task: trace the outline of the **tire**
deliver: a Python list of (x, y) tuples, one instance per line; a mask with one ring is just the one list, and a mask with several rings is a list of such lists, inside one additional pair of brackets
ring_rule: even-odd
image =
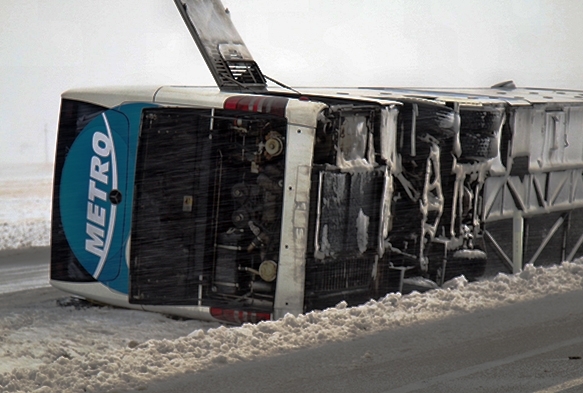
[(502, 117), (500, 112), (478, 111), (467, 110), (460, 113), (461, 127), (462, 131), (476, 131), (483, 130), (492, 133), (496, 132)]
[(461, 275), (464, 275), (468, 281), (474, 281), (484, 274), (487, 260), (487, 256), (485, 252), (479, 249), (467, 250), (463, 249), (455, 252), (448, 258), (445, 271), (444, 282), (445, 282)]
[(495, 149), (495, 137), (488, 135), (484, 136), (479, 133), (474, 133), (462, 132), (460, 136), (460, 140), (462, 152), (460, 159), (475, 161), (481, 161), (490, 159), (495, 157), (497, 153)]

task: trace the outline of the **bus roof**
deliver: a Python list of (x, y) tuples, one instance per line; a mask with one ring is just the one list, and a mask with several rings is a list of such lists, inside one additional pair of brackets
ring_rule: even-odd
[[(389, 105), (404, 102), (421, 102), (442, 105), (449, 103), (472, 106), (494, 105), (527, 106), (539, 104), (563, 104), (583, 105), (583, 91), (559, 89), (523, 88), (449, 88), (445, 89), (429, 88), (395, 88), (373, 87), (313, 87), (309, 88), (297, 88), (301, 95), (282, 88), (271, 88), (261, 95), (284, 95), (290, 98), (304, 97), (310, 99), (325, 98), (373, 102)], [(120, 86), (116, 87), (100, 87), (71, 89), (63, 93), (62, 98), (84, 101), (107, 107), (112, 107), (129, 102), (151, 102), (172, 105), (183, 105), (205, 107), (220, 107), (226, 98), (235, 95), (254, 95), (259, 93), (229, 92), (221, 91), (216, 87), (174, 86)]]

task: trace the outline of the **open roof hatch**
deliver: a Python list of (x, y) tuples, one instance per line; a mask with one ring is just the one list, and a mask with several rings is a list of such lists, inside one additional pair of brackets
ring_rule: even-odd
[(241, 91), (245, 90), (258, 91), (266, 91), (266, 80), (237, 31), (231, 20), (229, 15), (219, 0), (174, 0), (186, 24), (210, 70), (219, 88), (224, 91)]

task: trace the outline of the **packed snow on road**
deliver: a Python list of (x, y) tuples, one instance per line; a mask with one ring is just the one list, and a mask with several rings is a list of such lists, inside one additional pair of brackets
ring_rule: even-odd
[[(304, 348), (321, 346), (327, 343), (350, 340), (383, 330), (405, 328), (410, 325), (489, 308), (497, 307), (581, 289), (583, 280), (583, 263), (576, 261), (547, 268), (528, 266), (518, 275), (499, 274), (490, 279), (469, 283), (462, 277), (452, 280), (442, 289), (404, 295), (392, 293), (357, 307), (348, 307), (343, 302), (332, 308), (297, 316), (288, 315), (281, 320), (231, 327), (206, 322), (176, 320), (157, 314), (104, 307), (84, 307), (84, 303), (69, 301), (65, 294), (57, 301), (52, 297), (11, 304), (11, 299), (33, 296), (44, 289), (15, 288), (14, 292), (2, 294), (2, 316), (0, 320), (0, 392), (99, 392), (146, 389), (149, 382), (236, 362), (258, 359)], [(13, 168), (0, 170), (0, 249), (23, 248), (34, 246), (48, 246), (50, 222), (50, 168), (33, 169)]]

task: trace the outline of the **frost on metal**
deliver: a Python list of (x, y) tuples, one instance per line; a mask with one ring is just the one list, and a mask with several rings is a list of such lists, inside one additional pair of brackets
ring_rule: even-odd
[(363, 254), (367, 249), (368, 243), (368, 239), (369, 217), (363, 213), (362, 209), (360, 209), (359, 213), (356, 220), (357, 234), (357, 238), (358, 250)]
[(343, 118), (338, 133), (338, 152), (336, 165), (343, 171), (347, 172), (363, 170), (371, 170), (374, 166), (374, 146), (369, 127), (367, 117), (361, 115), (357, 116)]

